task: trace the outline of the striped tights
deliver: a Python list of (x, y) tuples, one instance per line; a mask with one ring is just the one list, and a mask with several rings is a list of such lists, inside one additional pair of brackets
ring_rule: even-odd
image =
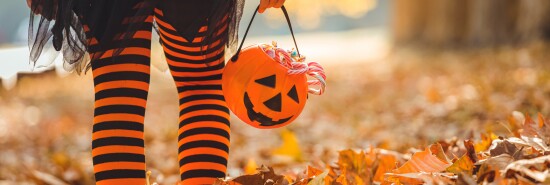
[[(209, 49), (200, 44), (208, 28), (203, 26), (194, 40), (189, 42), (182, 38), (169, 23), (165, 22), (162, 10), (155, 9), (154, 14), (149, 16), (132, 38), (107, 48), (98, 48), (98, 41), (94, 38), (89, 39), (89, 52), (92, 59), (92, 68), (95, 96), (92, 142), (92, 151), (95, 177), (97, 185), (135, 185), (145, 185), (144, 124), (144, 118), (150, 79), (150, 59), (151, 31), (153, 19), (157, 22), (163, 47), (168, 64), (179, 95), (179, 106), (178, 155), (181, 184), (212, 184), (216, 179), (225, 177), (228, 156), (230, 128), (229, 119), (229, 111), (225, 103), (221, 88), (221, 75), (224, 65), (224, 43), (223, 39), (227, 34), (227, 24), (220, 24), (214, 40)], [(122, 47), (122, 53), (113, 56), (113, 51)]]

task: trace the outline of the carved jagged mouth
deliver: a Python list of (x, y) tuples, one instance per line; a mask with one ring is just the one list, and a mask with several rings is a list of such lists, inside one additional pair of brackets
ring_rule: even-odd
[(287, 118), (281, 119), (277, 121), (272, 120), (272, 118), (270, 118), (267, 116), (259, 112), (255, 112), (253, 108), (254, 106), (251, 101), (247, 93), (248, 92), (245, 92), (244, 97), (244, 104), (247, 110), (248, 116), (251, 121), (256, 121), (262, 124), (259, 125), (262, 126), (271, 126), (281, 124), (286, 122), (292, 118), (292, 116)]

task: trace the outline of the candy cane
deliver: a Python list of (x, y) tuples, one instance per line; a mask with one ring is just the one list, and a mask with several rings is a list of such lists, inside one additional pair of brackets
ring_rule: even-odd
[(310, 94), (319, 95), (323, 94), (326, 88), (326, 75), (323, 68), (322, 67), (319, 63), (315, 62), (309, 62), (308, 65), (308, 70), (307, 74), (312, 77), (316, 79), (312, 80), (308, 80), (308, 85), (310, 86), (319, 85), (320, 87), (319, 89), (309, 88), (308, 91)]
[[(323, 94), (326, 88), (326, 75), (323, 67), (319, 63), (315, 62), (308, 62), (307, 64), (304, 62), (298, 62), (294, 61), (289, 53), (293, 51), (286, 51), (280, 48), (274, 47), (273, 48), (275, 51), (275, 58), (274, 56), (275, 61), (289, 69), (288, 72), (289, 75), (306, 74), (314, 78), (313, 80), (307, 80), (308, 86), (319, 86), (318, 90), (312, 87), (308, 87), (308, 93), (316, 95), (320, 95)], [(281, 59), (281, 55), (284, 60), (283, 62)]]
[(284, 63), (280, 62), (280, 63), (289, 68), (293, 65), (291, 64), (293, 60), (290, 56), (285, 50), (281, 48), (277, 48), (275, 51), (277, 57), (279, 57), (281, 54), (286, 61)]

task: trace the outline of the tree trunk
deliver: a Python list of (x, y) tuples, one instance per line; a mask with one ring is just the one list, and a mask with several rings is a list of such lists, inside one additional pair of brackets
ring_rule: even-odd
[(528, 42), (543, 38), (550, 38), (550, 1), (546, 0), (393, 0), (393, 34), (396, 44), (413, 44), (432, 47), (452, 48), (457, 47), (481, 47), (505, 44), (516, 44)]

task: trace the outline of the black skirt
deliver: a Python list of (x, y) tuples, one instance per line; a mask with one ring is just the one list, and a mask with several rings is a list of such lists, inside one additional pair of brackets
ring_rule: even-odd
[[(90, 69), (89, 59), (84, 55), (88, 50), (86, 40), (92, 37), (98, 40), (98, 45), (107, 47), (117, 42), (121, 42), (132, 37), (135, 32), (147, 18), (152, 15), (155, 8), (162, 9), (167, 22), (173, 26), (180, 35), (188, 41), (192, 41), (202, 25), (206, 25), (210, 28), (214, 28), (226, 15), (229, 22), (228, 33), (226, 42), (228, 47), (235, 48), (238, 36), (237, 31), (245, 0), (33, 0), (31, 7), (29, 31), (30, 62), (36, 66), (36, 62), (45, 51), (52, 50), (50, 47), (63, 54), (65, 70), (81, 72)], [(203, 42), (208, 44), (216, 30), (208, 28), (207, 34)], [(54, 60), (46, 61), (46, 66)], [(120, 24), (125, 21), (131, 24)], [(120, 33), (126, 33), (121, 38)], [(120, 53), (121, 49), (113, 54)]]

